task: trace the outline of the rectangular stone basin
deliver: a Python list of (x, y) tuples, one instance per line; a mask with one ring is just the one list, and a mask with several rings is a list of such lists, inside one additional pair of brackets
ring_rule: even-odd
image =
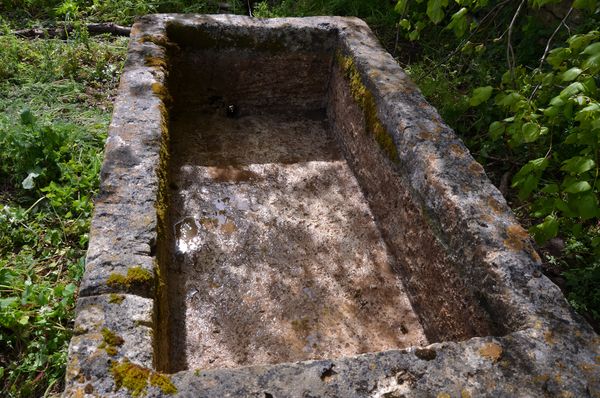
[[(467, 396), (508, 396), (570, 393), (581, 397), (597, 388), (597, 337), (566, 304), (558, 289), (539, 273), (539, 258), (530, 240), (480, 166), (361, 21), (353, 18), (257, 19), (224, 15), (155, 15), (142, 18), (134, 26), (110, 132), (75, 323), (76, 336), (71, 341), (66, 396), (101, 395), (302, 397)], [(560, 384), (548, 384), (558, 361), (562, 361)]]

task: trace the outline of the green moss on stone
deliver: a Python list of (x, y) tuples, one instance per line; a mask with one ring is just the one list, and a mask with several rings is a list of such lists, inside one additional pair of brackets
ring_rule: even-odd
[(111, 372), (115, 381), (117, 390), (123, 387), (127, 389), (133, 397), (138, 397), (146, 394), (148, 385), (149, 384), (158, 388), (166, 395), (170, 395), (176, 393), (177, 389), (168, 376), (136, 364), (131, 363), (127, 360), (120, 362), (114, 362), (111, 366)]
[(124, 295), (112, 293), (109, 297), (109, 303), (114, 304), (118, 304), (118, 305), (122, 303), (125, 297), (124, 296)]
[(360, 75), (351, 57), (342, 55), (342, 53), (338, 51), (336, 55), (337, 62), (349, 84), (351, 94), (354, 100), (362, 109), (365, 120), (367, 132), (373, 135), (380, 148), (384, 151), (391, 160), (397, 163), (399, 161), (397, 149), (391, 135), (382, 124), (377, 115), (377, 107), (376, 102), (372, 94), (363, 83)]
[(167, 69), (167, 63), (165, 59), (160, 57), (155, 57), (149, 56), (145, 58), (145, 64), (146, 66), (153, 67), (161, 69)]
[(147, 389), (150, 370), (144, 367), (132, 363), (126, 360), (122, 362), (114, 362), (111, 367), (111, 372), (115, 381), (117, 390), (124, 386), (128, 390), (134, 398), (145, 394)]
[(165, 37), (161, 35), (144, 35), (139, 41), (142, 43), (146, 42), (150, 42), (162, 47), (166, 47), (170, 44), (166, 37)]
[(139, 266), (128, 268), (127, 275), (123, 275), (118, 273), (112, 273), (107, 280), (107, 284), (114, 287), (119, 286), (125, 286), (129, 288), (135, 285), (141, 285), (147, 283), (152, 280), (152, 274), (148, 271), (144, 269)]
[(117, 335), (113, 332), (107, 328), (103, 328), (102, 331), (103, 341), (98, 348), (104, 349), (108, 355), (113, 356), (117, 355), (118, 351), (118, 347), (122, 345), (124, 342), (123, 338)]
[(163, 393), (168, 395), (177, 393), (177, 389), (168, 376), (160, 373), (152, 372), (150, 376), (150, 384), (159, 388)]

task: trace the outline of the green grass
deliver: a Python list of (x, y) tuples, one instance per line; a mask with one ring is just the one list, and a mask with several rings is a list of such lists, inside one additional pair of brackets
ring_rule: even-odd
[(112, 108), (111, 103), (125, 54), (127, 39), (90, 38), (83, 34), (77, 34), (68, 40), (22, 40), (9, 35), (0, 37), (0, 181), (0, 347), (0, 396), (13, 397), (45, 396), (60, 393), (63, 383), (68, 342), (72, 334), (73, 309), (78, 283), (82, 275), (94, 194), (97, 190), (103, 147)]

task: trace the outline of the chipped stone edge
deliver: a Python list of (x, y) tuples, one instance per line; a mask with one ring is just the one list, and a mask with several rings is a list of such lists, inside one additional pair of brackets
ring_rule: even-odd
[[(101, 177), (101, 189), (96, 204), (84, 277), (81, 286), (74, 336), (70, 345), (65, 396), (130, 396), (126, 388), (117, 390), (110, 374), (110, 364), (127, 358), (141, 367), (152, 368), (153, 328), (125, 321), (122, 303), (141, 309), (141, 318), (153, 319), (156, 278), (155, 250), (157, 222), (155, 203), (158, 193), (157, 175), (165, 114), (156, 87), (164, 87), (167, 72), (161, 64), (146, 65), (147, 57), (165, 59), (164, 42), (143, 40), (144, 36), (166, 39), (166, 25), (172, 21), (198, 27), (212, 24), (273, 31), (284, 27), (337, 30), (340, 50), (351, 57), (365, 84), (376, 100), (379, 119), (391, 134), (399, 154), (398, 171), (408, 175), (413, 195), (427, 213), (434, 229), (453, 256), (462, 260), (461, 274), (475, 282), (492, 278), (490, 297), (519, 312), (519, 330), (502, 337), (476, 337), (463, 342), (442, 342), (426, 347), (367, 354), (330, 361), (310, 361), (233, 369), (183, 371), (170, 376), (180, 396), (266, 396), (380, 396), (393, 390), (411, 396), (504, 396), (525, 395), (600, 396), (600, 340), (585, 321), (571, 310), (558, 288), (545, 277), (534, 277), (541, 260), (503, 198), (459, 139), (391, 57), (383, 50), (366, 24), (357, 18), (323, 17), (262, 20), (230, 15), (190, 15), (158, 14), (141, 18), (134, 26), (111, 122)], [(103, 327), (124, 338), (114, 357), (101, 348)], [(130, 268), (147, 272), (150, 278), (138, 283), (108, 283), (111, 274), (127, 275)], [(144, 392), (150, 396), (164, 396), (160, 389), (151, 386)]]

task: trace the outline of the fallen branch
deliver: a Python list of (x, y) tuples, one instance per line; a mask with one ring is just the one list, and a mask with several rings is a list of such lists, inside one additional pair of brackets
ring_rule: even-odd
[[(48, 28), (37, 28), (17, 30), (12, 32), (10, 32), (16, 36), (29, 39), (46, 38), (59, 38), (64, 39), (76, 29), (73, 25), (67, 25), (67, 26)], [(84, 26), (90, 34), (93, 35), (106, 34), (106, 33), (117, 36), (129, 36), (131, 31), (131, 27), (122, 26), (112, 23), (91, 23)]]

